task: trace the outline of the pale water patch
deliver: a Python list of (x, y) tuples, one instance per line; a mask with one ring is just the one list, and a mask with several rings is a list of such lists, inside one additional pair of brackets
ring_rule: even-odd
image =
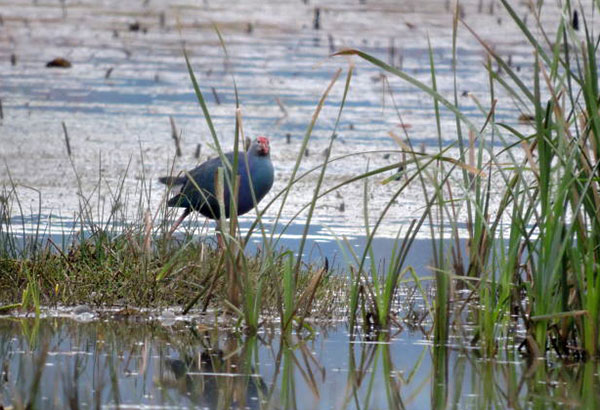
[[(413, 3), (383, 2), (322, 2), (318, 4), (245, 2), (223, 6), (211, 3), (154, 1), (135, 3), (106, 0), (73, 4), (0, 1), (4, 35), (0, 47), (0, 94), (5, 114), (0, 126), (0, 156), (4, 164), (0, 184), (16, 183), (22, 209), (11, 208), (11, 213), (55, 215), (75, 219), (82, 197), (94, 204), (94, 218), (101, 222), (111, 210), (123, 178), (123, 195), (117, 199), (129, 219), (135, 219), (139, 200), (154, 213), (164, 199), (158, 176), (187, 169), (213, 155), (207, 126), (195, 98), (182, 56), (182, 42), (188, 51), (223, 145), (230, 148), (233, 135), (235, 103), (232, 75), (238, 84), (246, 135), (271, 135), (276, 178), (273, 194), (286, 186), (303, 136), (320, 96), (337, 68), (346, 69), (351, 60), (356, 68), (331, 157), (359, 154), (329, 165), (324, 190), (367, 170), (402, 161), (401, 155), (386, 151), (398, 148), (388, 134), (393, 132), (405, 138), (405, 130), (414, 147), (434, 154), (438, 149), (432, 99), (390, 75), (390, 84), (401, 118), (397, 114), (378, 69), (360, 60), (329, 56), (333, 51), (356, 46), (398, 67), (427, 84), (431, 83), (427, 39), (432, 43), (439, 92), (452, 101), (454, 89), (451, 65), (451, 10), (438, 0)], [(530, 81), (532, 57), (517, 28), (499, 7), (473, 0), (460, 3), (463, 17), (500, 55), (510, 57), (525, 82)], [(461, 28), (459, 35), (457, 75), (460, 107), (476, 127), (482, 126), (487, 113), (479, 112), (470, 94), (488, 107), (488, 80), (484, 70), (485, 54), (475, 38)], [(354, 237), (363, 234), (361, 183), (340, 188), (318, 202), (314, 223)], [(344, 88), (341, 78), (324, 106), (300, 168), (300, 173), (319, 165), (333, 128)], [(418, 180), (410, 184), (392, 206), (378, 234), (391, 239), (424, 211), (426, 200)], [(379, 184), (394, 173), (390, 171), (371, 179), (368, 191), (371, 224), (403, 182)], [(296, 186), (284, 208), (284, 222), (293, 217), (311, 198), (317, 173), (312, 174)], [(497, 90), (496, 120), (518, 127), (518, 111), (502, 90)], [(442, 145), (456, 144), (457, 132), (453, 113), (441, 109)], [(181, 134), (184, 155), (172, 164), (174, 151), (169, 119), (172, 115)], [(46, 69), (46, 63), (56, 57), (65, 57), (74, 64), (68, 69)], [(67, 156), (61, 122), (66, 122), (73, 154), (71, 163)], [(221, 48), (212, 23), (219, 25), (227, 45), (228, 57)], [(546, 13), (541, 17), (553, 28), (560, 14)], [(492, 184), (500, 191), (505, 182), (496, 172)], [(314, 29), (315, 10), (319, 8), (319, 30)], [(531, 13), (524, 4), (516, 6), (522, 15)], [(459, 158), (456, 146), (448, 151), (448, 157)], [(198, 144), (202, 144), (200, 159), (193, 158)], [(464, 223), (465, 206), (456, 209)], [(492, 149), (503, 146), (497, 136)], [(277, 203), (266, 215), (275, 216)], [(17, 65), (8, 64), (14, 53)], [(454, 196), (467, 194), (456, 189)], [(418, 235), (431, 236), (425, 229)]]

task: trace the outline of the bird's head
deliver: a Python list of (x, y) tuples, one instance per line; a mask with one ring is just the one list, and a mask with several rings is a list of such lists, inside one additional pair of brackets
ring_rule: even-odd
[(268, 156), (270, 152), (270, 147), (268, 138), (264, 136), (260, 136), (256, 138), (255, 143), (255, 148), (257, 155), (262, 156)]

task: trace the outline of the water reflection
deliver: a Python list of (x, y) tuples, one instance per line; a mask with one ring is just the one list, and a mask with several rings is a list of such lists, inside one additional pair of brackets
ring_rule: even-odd
[(179, 352), (180, 356), (176, 358), (166, 358), (160, 361), (157, 374), (154, 378), (154, 385), (160, 392), (162, 403), (180, 404), (180, 398), (184, 397), (195, 406), (213, 408), (261, 408), (266, 401), (268, 394), (268, 388), (260, 375), (255, 373), (251, 362), (252, 352), (252, 346), (256, 344), (256, 339), (252, 338), (243, 343), (235, 338), (228, 339), (223, 346), (211, 346), (208, 336), (204, 345), (204, 340), (200, 341), (201, 347), (195, 346), (186, 348)]
[(0, 320), (0, 405), (15, 408), (138, 408), (151, 406), (155, 408), (390, 408), (409, 409), (446, 408), (594, 407), (600, 402), (598, 363), (525, 362), (514, 351), (507, 352), (502, 360), (482, 361), (472, 351), (462, 348), (434, 347), (422, 340), (422, 334), (405, 331), (398, 334), (383, 334), (352, 342), (344, 325), (320, 328), (314, 338), (282, 337), (274, 330), (266, 329), (259, 336), (249, 337), (225, 329), (223, 325), (213, 326), (179, 322), (166, 326), (157, 321), (123, 321), (107, 320), (82, 323), (69, 318), (5, 318)]
[[(405, 376), (401, 370), (395, 369), (390, 352), (390, 339), (388, 334), (381, 334), (374, 340), (369, 340), (368, 343), (351, 344), (349, 351), (349, 368), (347, 385), (343, 407), (372, 408), (373, 394), (374, 387), (382, 383), (376, 379), (380, 377), (383, 381), (387, 403), (387, 408), (405, 408), (401, 393), (402, 384), (409, 384), (414, 373), (410, 372)], [(422, 362), (418, 360), (417, 366)]]

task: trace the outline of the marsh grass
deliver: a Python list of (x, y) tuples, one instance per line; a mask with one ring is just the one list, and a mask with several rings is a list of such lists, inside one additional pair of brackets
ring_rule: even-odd
[[(52, 237), (41, 232), (33, 235), (24, 226), (21, 233), (15, 231), (14, 221), (24, 218), (3, 219), (3, 256), (0, 261), (4, 275), (0, 275), (2, 303), (10, 303), (6, 308), (38, 309), (40, 305), (72, 304), (87, 303), (95, 306), (126, 305), (149, 306), (186, 305), (199, 293), (200, 307), (204, 309), (213, 301), (215, 306), (225, 307), (221, 303), (228, 298), (227, 277), (223, 275), (226, 254), (216, 251), (213, 237), (202, 225), (190, 224), (181, 239), (166, 240), (168, 226), (152, 219), (168, 219), (170, 211), (163, 208), (153, 217), (147, 212), (139, 214), (143, 219), (125, 221), (117, 220), (126, 216), (113, 215), (114, 226), (99, 225), (90, 220), (80, 221), (71, 233), (72, 243), (56, 244)], [(246, 251), (243, 262), (247, 281), (256, 283), (263, 280), (265, 290), (264, 303), (260, 303), (254, 308), (258, 313), (275, 312), (276, 286), (284, 266), (282, 258), (275, 259), (266, 273), (260, 251), (253, 255)], [(314, 271), (321, 272), (323, 268), (305, 264), (296, 284), (300, 297)], [(332, 283), (332, 295), (343, 286), (342, 281), (320, 275), (324, 282)], [(6, 206), (18, 202), (15, 188), (12, 196), (6, 196)], [(207, 240), (193, 239), (209, 233)], [(6, 208), (5, 216), (11, 215)], [(119, 212), (127, 212), (122, 207)]]
[[(37, 221), (28, 221), (18, 194), (23, 187), (14, 184), (3, 192), (0, 214), (0, 307), (0, 312), (9, 313), (18, 310), (39, 314), (42, 306), (89, 304), (94, 307), (125, 306), (147, 307), (192, 306), (195, 301), (198, 309), (227, 310), (230, 306), (231, 289), (227, 268), (228, 254), (217, 251), (211, 234), (203, 224), (189, 224), (181, 239), (169, 239), (167, 233), (171, 211), (163, 206), (153, 213), (149, 212), (147, 197), (151, 195), (148, 182), (142, 177), (136, 190), (137, 198), (123, 191), (123, 178), (111, 189), (110, 182), (99, 176), (97, 183), (89, 192), (80, 191), (80, 211), (69, 234), (62, 236), (62, 243), (56, 243), (41, 218), (41, 196), (39, 200)], [(243, 268), (242, 285), (260, 283), (260, 299), (252, 300), (245, 291), (246, 305), (243, 313), (248, 315), (240, 323), (243, 328), (251, 328), (247, 323), (261, 324), (260, 317), (276, 315), (280, 292), (280, 278), (284, 269), (285, 255), (270, 259), (268, 266), (264, 262), (264, 253), (244, 251), (243, 256), (237, 255), (238, 265), (232, 265), (236, 274)], [(345, 282), (320, 266), (304, 265), (295, 283), (293, 296), (302, 302), (302, 314), (333, 318), (344, 303), (340, 300)], [(102, 186), (109, 192), (108, 217), (92, 198), (99, 197)], [(327, 298), (330, 303), (320, 303), (312, 309), (313, 297)], [(224, 235), (229, 248), (238, 242), (233, 236)], [(138, 208), (130, 209), (125, 204), (134, 202)], [(197, 236), (208, 236), (208, 240), (198, 240)], [(315, 284), (314, 277), (320, 280)]]
[[(475, 324), (477, 330), (472, 340), (488, 358), (496, 356), (500, 347), (497, 339), (505, 338), (521, 345), (523, 352), (533, 356), (545, 355), (550, 349), (560, 356), (578, 357), (599, 355), (600, 307), (598, 269), (600, 190), (597, 177), (600, 166), (599, 142), (600, 129), (597, 54), (598, 36), (594, 35), (583, 9), (578, 9), (583, 21), (583, 30), (579, 34), (569, 22), (574, 8), (568, 0), (558, 11), (562, 18), (552, 40), (547, 34), (549, 28), (541, 26), (540, 13), (552, 6), (539, 3), (531, 9), (535, 22), (526, 24), (507, 1), (502, 1), (503, 7), (530, 45), (533, 57), (531, 85), (458, 17), (458, 7), (455, 14), (453, 36), (454, 102), (437, 93), (434, 62), (430, 52), (432, 85), (428, 85), (371, 55), (358, 50), (344, 50), (336, 54), (355, 55), (414, 86), (431, 97), (439, 132), (440, 108), (448, 109), (456, 118), (456, 145), (459, 149), (458, 162), (439, 161), (416, 169), (422, 179), (433, 185), (438, 232), (430, 231), (435, 251), (434, 262), (437, 291), (434, 301), (435, 343), (444, 344), (448, 336), (448, 325), (458, 330), (466, 320)], [(459, 27), (464, 27), (478, 40), (490, 57), (486, 66), (489, 76), (490, 100), (488, 108), (473, 98), (481, 112), (483, 125), (479, 128), (462, 114), (457, 100), (456, 69), (456, 40)], [(531, 132), (527, 133), (495, 120), (496, 87), (511, 95), (521, 113), (532, 113)], [(462, 261), (456, 206), (466, 210), (468, 231), (466, 265)], [(491, 212), (492, 175), (503, 181), (505, 187), (495, 211)], [(459, 171), (459, 192), (452, 192), (445, 181), (455, 168)], [(524, 340), (515, 338), (511, 331), (514, 326), (523, 326), (528, 333)], [(470, 290), (468, 297), (461, 303), (457, 288)], [(495, 141), (504, 144), (501, 150), (494, 149)], [(451, 240), (448, 248), (443, 239), (447, 234)], [(532, 24), (540, 35), (532, 35)], [(360, 271), (353, 276), (360, 279)], [(443, 228), (449, 226), (449, 235)]]

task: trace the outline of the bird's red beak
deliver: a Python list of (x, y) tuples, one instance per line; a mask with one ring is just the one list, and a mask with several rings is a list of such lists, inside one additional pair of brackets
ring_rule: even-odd
[(258, 138), (257, 136), (257, 141), (260, 147), (260, 153), (264, 155), (268, 155), (270, 149), (269, 144), (269, 140), (268, 138), (263, 136), (259, 136)]

